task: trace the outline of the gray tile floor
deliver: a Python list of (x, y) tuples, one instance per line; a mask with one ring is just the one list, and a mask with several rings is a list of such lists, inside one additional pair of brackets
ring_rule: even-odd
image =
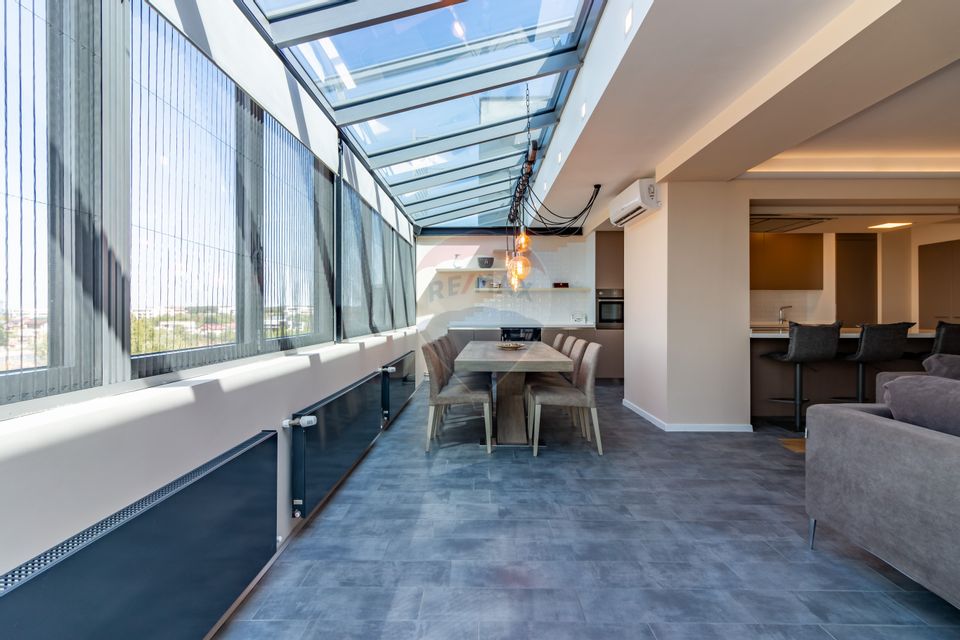
[(802, 456), (785, 450), (777, 440), (787, 433), (773, 430), (749, 434), (665, 434), (621, 406), (622, 387), (600, 387), (604, 457), (581, 440), (561, 411), (545, 413), (543, 434), (548, 445), (535, 460), (528, 449), (499, 448), (489, 457), (479, 445), (483, 423), (472, 418), (445, 429), (441, 449), (423, 454), (426, 407), (423, 389), (320, 516), (290, 546), (219, 637), (229, 639), (406, 638), (704, 640), (907, 640), (960, 639), (960, 612), (824, 527), (815, 552), (806, 549)]

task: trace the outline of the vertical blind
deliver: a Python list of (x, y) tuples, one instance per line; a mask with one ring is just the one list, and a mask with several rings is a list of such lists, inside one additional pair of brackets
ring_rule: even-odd
[[(127, 27), (112, 26), (99, 0), (0, 0), (0, 141), (3, 153), (0, 183), (0, 404), (39, 397), (266, 352), (335, 340), (335, 285), (339, 277), (344, 313), (340, 336), (353, 337), (413, 324), (413, 250), (410, 243), (308, 149), (143, 0), (123, 3), (131, 18)], [(129, 169), (129, 198), (123, 185), (118, 203), (103, 209), (105, 166)], [(114, 51), (130, 49), (129, 68), (100, 58), (105, 37)], [(124, 105), (129, 93), (128, 122), (105, 121), (103, 103)], [(342, 188), (341, 233), (336, 232), (334, 195)], [(120, 359), (104, 358), (104, 339), (119, 345)], [(341, 242), (342, 272), (337, 275), (334, 258), (337, 239)], [(123, 101), (115, 101), (105, 77), (122, 88)], [(130, 144), (113, 144), (126, 125)]]
[(413, 305), (413, 248), (376, 210), (369, 206), (349, 184), (342, 180), (342, 203), (341, 241), (343, 261), (341, 280), (342, 333), (344, 337), (350, 338), (413, 325), (416, 321)]
[(132, 90), (131, 261), (131, 355), (136, 356), (231, 344), (237, 341), (237, 270), (236, 203), (237, 125), (235, 114), (236, 91), (232, 82), (158, 14), (141, 3), (135, 3), (131, 43)]
[(4, 0), (0, 6), (0, 58), (0, 123), (2, 208), (0, 220), (0, 404), (98, 385), (101, 379), (99, 310), (103, 302), (99, 275), (101, 251), (100, 226), (100, 2), (26, 2)]

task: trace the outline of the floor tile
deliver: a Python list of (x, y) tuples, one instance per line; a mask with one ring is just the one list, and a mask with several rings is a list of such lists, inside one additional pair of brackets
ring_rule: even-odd
[(606, 454), (602, 458), (568, 424), (561, 410), (546, 413), (548, 445), (536, 460), (527, 449), (500, 447), (489, 456), (479, 444), (483, 424), (463, 408), (445, 431), (442, 446), (425, 455), (422, 441), (426, 407), (422, 389), (320, 514), (296, 536), (218, 637), (232, 639), (388, 639), (711, 640), (960, 640), (960, 612), (823, 524), (815, 551), (806, 544), (803, 457), (780, 446), (780, 430), (760, 430), (751, 434), (666, 434), (622, 407), (622, 386), (597, 385)]

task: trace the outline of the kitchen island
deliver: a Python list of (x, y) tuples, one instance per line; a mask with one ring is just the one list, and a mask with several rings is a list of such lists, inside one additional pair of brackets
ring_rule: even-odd
[[(762, 356), (769, 353), (787, 351), (789, 336), (787, 329), (750, 327), (751, 418), (755, 425), (764, 418), (788, 418), (793, 416), (793, 405), (770, 401), (770, 397), (787, 398), (793, 397), (794, 369), (792, 365), (775, 361)], [(860, 329), (850, 328), (841, 330), (838, 356), (834, 361), (805, 365), (804, 370), (804, 394), (811, 404), (834, 402), (833, 397), (854, 397), (856, 392), (856, 363), (843, 359), (856, 351)], [(902, 359), (867, 367), (867, 398), (875, 399), (875, 379), (877, 371), (922, 371), (922, 358), (932, 349), (934, 332), (926, 331), (908, 333), (907, 351)]]

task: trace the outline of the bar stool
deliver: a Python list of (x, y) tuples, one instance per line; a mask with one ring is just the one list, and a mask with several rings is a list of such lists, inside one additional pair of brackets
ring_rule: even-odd
[[(857, 389), (855, 399), (857, 403), (866, 403), (866, 365), (895, 360), (902, 358), (906, 349), (908, 330), (916, 324), (912, 322), (901, 322), (882, 324), (862, 324), (857, 351), (844, 359), (857, 363)], [(851, 398), (834, 398), (838, 400), (851, 400)]]
[(838, 321), (829, 325), (804, 325), (792, 322), (789, 326), (789, 343), (787, 352), (777, 352), (765, 354), (765, 357), (781, 362), (794, 363), (794, 396), (790, 398), (770, 398), (771, 401), (794, 404), (794, 427), (799, 432), (802, 427), (802, 411), (804, 403), (810, 400), (803, 398), (803, 365), (807, 363), (829, 361), (836, 357), (842, 323)]
[(937, 324), (932, 351), (930, 355), (943, 354), (960, 355), (960, 323), (950, 323), (941, 320)]

